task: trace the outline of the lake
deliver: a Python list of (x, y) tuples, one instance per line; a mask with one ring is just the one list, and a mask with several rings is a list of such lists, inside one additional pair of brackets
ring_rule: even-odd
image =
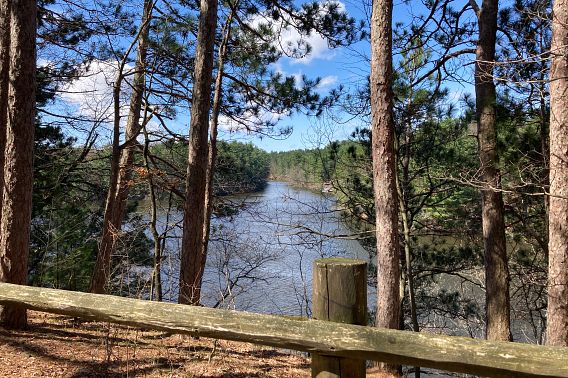
[[(369, 260), (369, 255), (358, 241), (349, 237), (350, 231), (341, 220), (339, 213), (335, 208), (334, 196), (294, 188), (284, 182), (269, 182), (264, 192), (223, 198), (240, 209), (235, 215), (213, 218), (207, 265), (203, 280), (202, 301), (203, 305), (265, 313), (304, 316), (310, 315), (312, 263), (317, 258), (342, 256)], [(162, 271), (164, 299), (175, 301), (177, 297), (179, 273), (180, 228), (173, 228), (166, 247), (166, 255)], [(168, 223), (172, 224), (181, 221), (181, 211), (175, 211), (171, 215)], [(165, 213), (160, 216), (161, 229), (165, 227)], [(369, 303), (374, 303), (373, 289)]]
[[(284, 182), (269, 182), (264, 192), (222, 198), (240, 210), (233, 215), (214, 218), (205, 273), (203, 281), (202, 302), (205, 306), (293, 316), (310, 316), (312, 265), (314, 260), (324, 257), (349, 257), (369, 261), (369, 255), (359, 242), (350, 237), (351, 232), (341, 218), (333, 195), (294, 188)], [(472, 337), (484, 337), (484, 323), (482, 318), (459, 316), (459, 310), (452, 316), (435, 309), (423, 310), (418, 313), (422, 329), (432, 331)], [(164, 300), (177, 301), (178, 294), (181, 229), (172, 225), (181, 225), (182, 211), (176, 210), (171, 212), (168, 223), (172, 228), (166, 246), (166, 253), (162, 270)], [(453, 275), (439, 274), (435, 284), (426, 289), (425, 294), (437, 299), (443, 290), (459, 292), (463, 299), (471, 299), (482, 307), (484, 302), (483, 270), (477, 269), (462, 273), (468, 280)], [(537, 336), (533, 335), (535, 328), (514, 306), (512, 328), (515, 341), (534, 342)], [(368, 287), (368, 306), (372, 310), (376, 303), (376, 288)], [(164, 210), (159, 218), (159, 226), (162, 230), (166, 227)], [(519, 294), (512, 297), (513, 303), (518, 302)], [(448, 239), (447, 243), (457, 243), (457, 240)]]

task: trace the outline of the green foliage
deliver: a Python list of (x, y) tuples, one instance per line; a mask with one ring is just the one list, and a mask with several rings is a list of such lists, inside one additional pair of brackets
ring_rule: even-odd
[[(90, 152), (91, 161), (80, 160), (83, 151), (68, 145), (58, 148), (43, 144), (43, 150), (38, 147), (36, 151), (45, 153), (45, 156), (39, 156), (42, 162), (51, 162), (49, 166), (37, 165), (34, 193), (34, 211), (32, 223), (31, 245), (29, 263), (30, 282), (35, 285), (85, 291), (89, 286), (98, 248), (97, 244), (101, 235), (106, 187), (108, 181), (103, 179), (106, 173), (102, 166), (108, 167), (109, 161), (107, 151)], [(117, 252), (113, 259), (113, 266), (151, 266), (150, 242), (145, 233), (146, 221), (144, 217), (132, 213), (133, 206), (129, 206), (127, 210), (130, 214), (125, 221), (125, 226), (119, 238)], [(94, 157), (99, 153), (104, 157), (100, 160)], [(120, 270), (114, 274), (124, 274)]]
[[(214, 194), (218, 196), (259, 191), (265, 188), (270, 170), (270, 162), (268, 153), (251, 144), (234, 141), (229, 142), (220, 140), (217, 144), (217, 159), (215, 175), (213, 180)], [(152, 154), (159, 158), (159, 172), (155, 175), (165, 175), (170, 183), (179, 190), (184, 191), (184, 176), (187, 163), (187, 145), (183, 143), (168, 142), (161, 144), (157, 144), (151, 147)]]
[(309, 188), (314, 188), (321, 187), (321, 185), (328, 175), (326, 174), (327, 158), (325, 150), (296, 150), (281, 152), (274, 152), (270, 153), (270, 171), (271, 175), (274, 179), (287, 181), (297, 185)]
[(270, 169), (269, 156), (266, 152), (256, 147), (249, 143), (219, 141), (217, 145), (218, 149), (218, 155), (215, 175), (214, 180), (214, 192), (218, 195), (223, 195), (259, 191), (265, 188)]
[(34, 285), (74, 290), (87, 290), (94, 265), (97, 248), (97, 236), (102, 225), (100, 219), (101, 214), (94, 213), (81, 202), (71, 201), (71, 198), (59, 198), (58, 205), (48, 209), (44, 207), (41, 217), (35, 217), (32, 223), (32, 237), (29, 266), (30, 282)]

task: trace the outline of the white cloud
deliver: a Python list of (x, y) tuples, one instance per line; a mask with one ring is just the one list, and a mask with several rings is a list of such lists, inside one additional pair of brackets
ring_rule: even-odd
[(302, 56), (298, 58), (294, 57), (290, 57), (290, 64), (309, 64), (315, 59), (330, 60), (335, 56), (335, 52), (329, 48), (327, 41), (317, 33), (311, 33), (310, 35), (306, 36), (301, 35), (296, 29), (288, 28), (283, 30), (280, 40), (280, 45), (283, 49), (285, 53), (290, 54), (291, 48), (300, 46), (301, 51), (302, 50), (301, 46), (309, 45), (311, 49)]
[(330, 75), (322, 78), (321, 79), (317, 87), (317, 88), (321, 90), (323, 89), (327, 89), (327, 88), (332, 86), (333, 85), (338, 81), (338, 77), (334, 75)]
[(286, 74), (286, 73), (283, 68), (281, 63), (279, 62), (276, 62), (271, 64), (275, 73), (285, 76)]
[(37, 67), (49, 67), (53, 65), (53, 62), (49, 60), (41, 58), (38, 58), (37, 61)]
[(300, 70), (300, 72), (294, 73), (293, 75), (295, 82), (295, 87), (298, 89), (302, 89), (304, 86), (303, 74)]
[[(67, 112), (91, 121), (97, 126), (97, 133), (100, 137), (99, 141), (108, 143), (112, 138), (113, 133), (112, 128), (115, 113), (114, 109), (113, 88), (119, 72), (119, 67), (117, 61), (102, 61), (96, 60), (87, 66), (82, 67), (80, 76), (64, 87), (61, 92), (60, 98), (66, 106)], [(129, 111), (129, 106), (132, 94), (132, 74), (134, 67), (128, 64), (124, 68), (124, 79), (121, 85), (120, 102), (119, 110), (121, 130), (125, 127)], [(162, 129), (160, 122), (150, 120), (146, 126), (150, 134), (160, 134)], [(142, 143), (144, 138), (142, 134), (137, 138)]]
[[(118, 63), (115, 61), (98, 61), (96, 60), (84, 68), (80, 77), (73, 81), (63, 89), (61, 97), (66, 103), (75, 107), (81, 116), (99, 120), (105, 120), (110, 121), (113, 117), (114, 113), (113, 100), (113, 86), (118, 74)], [(122, 83), (121, 96), (121, 116), (126, 116), (128, 109), (128, 101), (131, 92), (130, 87), (126, 81)], [(126, 65), (125, 71), (131, 70), (132, 66)]]
[(275, 123), (290, 115), (289, 111), (282, 113), (266, 111), (258, 115), (250, 113), (242, 116), (238, 122), (224, 115), (220, 115), (218, 125), (221, 130), (229, 132), (240, 132), (247, 133), (257, 131), (265, 122)]
[[(270, 26), (279, 39), (274, 43), (290, 60), (290, 64), (310, 64), (314, 59), (327, 60), (331, 60), (335, 55), (334, 50), (330, 49), (327, 40), (318, 33), (313, 32), (308, 35), (300, 34), (297, 29), (291, 26), (286, 27), (285, 22), (290, 19), (279, 22), (275, 22), (267, 18), (263, 15), (257, 15), (249, 23), (251, 27), (258, 28), (261, 24), (265, 25), (272, 22)], [(331, 0), (327, 0), (320, 3), (322, 13), (327, 10), (326, 5), (332, 2), (338, 6), (339, 11), (345, 11), (345, 4), (339, 1)], [(297, 49), (298, 55), (292, 53)], [(310, 46), (309, 53), (306, 46)]]

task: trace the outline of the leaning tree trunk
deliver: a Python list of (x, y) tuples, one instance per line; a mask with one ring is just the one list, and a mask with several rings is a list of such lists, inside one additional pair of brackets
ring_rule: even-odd
[(550, 107), (551, 111), (550, 126), (550, 190), (549, 213), (549, 261), (547, 327), (547, 345), (568, 346), (568, 61), (568, 0), (555, 0), (553, 7), (553, 32), (551, 48), (552, 62), (550, 76)]
[[(34, 129), (35, 125), (35, 111), (36, 29), (36, 20), (37, 6), (35, 0), (12, 0), (9, 7), (11, 15), (10, 23), (9, 76), (7, 108), (6, 138), (4, 170), (4, 189), (2, 201), (2, 213), (0, 227), (0, 281), (18, 284), (26, 284), (32, 205)], [(27, 325), (26, 309), (10, 306), (4, 306), (0, 314), (0, 319), (7, 328), (22, 328)]]
[(200, 299), (201, 284), (206, 260), (206, 256), (202, 254), (203, 230), (205, 215), (205, 201), (208, 153), (208, 145), (207, 141), (214, 54), (215, 33), (217, 21), (217, 0), (201, 0), (194, 79), (189, 137), (188, 158), (188, 163), (186, 179), (186, 197), (184, 207), (181, 265), (180, 270), (180, 282), (179, 303), (188, 304), (197, 304)]
[[(396, 188), (396, 174), (394, 144), (395, 133), (393, 111), (393, 104), (392, 31), (392, 0), (374, 0), (373, 5), (371, 31), (371, 70), (370, 83), (373, 171), (374, 195), (376, 214), (377, 262), (378, 271), (377, 292), (377, 327), (399, 329), (399, 313), (400, 309), (399, 282), (400, 278), (398, 228), (398, 206)], [(385, 366), (386, 370), (395, 373), (397, 368)]]
[[(125, 211), (129, 190), (129, 183), (132, 176), (133, 156), (137, 136), (141, 133), (140, 118), (145, 86), (145, 74), (149, 27), (153, 5), (153, 1), (145, 0), (141, 29), (139, 33), (135, 72), (133, 76), (132, 93), (125, 133), (125, 142), (121, 148), (118, 144), (118, 135), (117, 114), (115, 114), (115, 133), (114, 137), (109, 190), (106, 201), (102, 235), (90, 289), (91, 293), (105, 293), (110, 276), (111, 266), (111, 256), (115, 253)], [(120, 84), (114, 88), (116, 103), (121, 89)], [(119, 107), (115, 105), (115, 112), (119, 112)], [(122, 81), (123, 73), (119, 72), (121, 78), (118, 82)]]
[(506, 248), (504, 213), (504, 208), (496, 147), (496, 91), (493, 77), (497, 24), (498, 0), (484, 0), (478, 15), (479, 37), (476, 53), (475, 82), (479, 156), (481, 167), (482, 186), (481, 190), (482, 200), (482, 220), (485, 257), (486, 309), (486, 337), (490, 340), (510, 340), (510, 324), (509, 275)]

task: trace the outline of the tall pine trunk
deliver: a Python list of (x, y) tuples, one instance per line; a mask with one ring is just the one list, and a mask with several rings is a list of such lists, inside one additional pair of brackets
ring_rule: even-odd
[(498, 0), (483, 0), (478, 16), (479, 34), (476, 53), (475, 81), (478, 139), (478, 145), (482, 185), (481, 193), (482, 197), (482, 219), (485, 260), (486, 306), (486, 337), (490, 340), (510, 340), (510, 312), (509, 289), (509, 276), (506, 246), (503, 197), (502, 198), (500, 172), (498, 166), (498, 157), (496, 149), (496, 90), (493, 78), (497, 25)]
[[(26, 284), (32, 205), (34, 128), (35, 124), (35, 105), (36, 35), (36, 22), (37, 6), (35, 0), (11, 0), (9, 8), (10, 16), (10, 36), (6, 136), (4, 158), (4, 190), (2, 200), (2, 213), (0, 227), (0, 281), (18, 284)], [(7, 328), (22, 328), (27, 325), (26, 309), (10, 306), (2, 307), (0, 319)]]
[(201, 0), (195, 64), (188, 152), (188, 163), (186, 179), (186, 197), (184, 207), (184, 212), (180, 277), (179, 303), (188, 304), (198, 304), (200, 299), (201, 285), (206, 259), (202, 249), (205, 214), (205, 202), (208, 159), (208, 141), (207, 143), (212, 78), (214, 57), (214, 47), (217, 18), (217, 0)]
[[(6, 133), (8, 118), (8, 94), (9, 72), (10, 25), (10, 12), (9, 8), (10, 0), (0, 0), (0, 167), (4, 167), (4, 154), (6, 139)], [(3, 174), (0, 174), (0, 206), (1, 206), (4, 187), (4, 179)], [(0, 223), (1, 221), (1, 207), (0, 208)]]
[(203, 227), (203, 235), (200, 255), (207, 257), (208, 243), (210, 235), (210, 227), (213, 208), (213, 182), (216, 168), (217, 150), (218, 123), (222, 99), (221, 94), (224, 69), (224, 61), (228, 42), (231, 34), (231, 30), (233, 15), (233, 11), (231, 11), (225, 24), (223, 35), (223, 39), (219, 48), (217, 64), (218, 68), (215, 83), (213, 101), (211, 112), (210, 133), (210, 140), (209, 144), (207, 172), (205, 196), (205, 217)]
[(550, 76), (550, 107), (551, 111), (550, 126), (550, 190), (549, 213), (549, 267), (548, 290), (547, 327), (547, 345), (568, 346), (568, 61), (568, 0), (555, 0), (553, 6), (553, 32), (551, 48), (552, 62)]
[[(394, 143), (395, 133), (393, 111), (393, 105), (392, 28), (392, 0), (373, 0), (371, 32), (371, 67), (370, 86), (371, 108), (372, 146), (374, 195), (376, 213), (376, 227), (378, 279), (377, 284), (377, 327), (399, 329), (400, 296), (399, 298), (400, 262), (398, 232), (398, 203), (396, 189), (396, 173)], [(385, 366), (385, 369), (395, 373), (397, 368)]]
[[(106, 293), (111, 271), (111, 257), (116, 250), (126, 206), (129, 190), (129, 185), (132, 175), (134, 151), (136, 144), (136, 138), (141, 132), (140, 119), (145, 83), (146, 60), (149, 30), (149, 26), (153, 5), (152, 0), (145, 0), (141, 29), (138, 36), (138, 46), (132, 88), (133, 92), (131, 98), (125, 132), (125, 143), (119, 147), (119, 113), (115, 114), (115, 125), (111, 169), (111, 174), (105, 209), (102, 235), (90, 289), (91, 293)], [(119, 78), (115, 86), (115, 103), (119, 101), (120, 85), (123, 79), (123, 72), (119, 72)], [(115, 112), (120, 112), (120, 107), (115, 105)]]

